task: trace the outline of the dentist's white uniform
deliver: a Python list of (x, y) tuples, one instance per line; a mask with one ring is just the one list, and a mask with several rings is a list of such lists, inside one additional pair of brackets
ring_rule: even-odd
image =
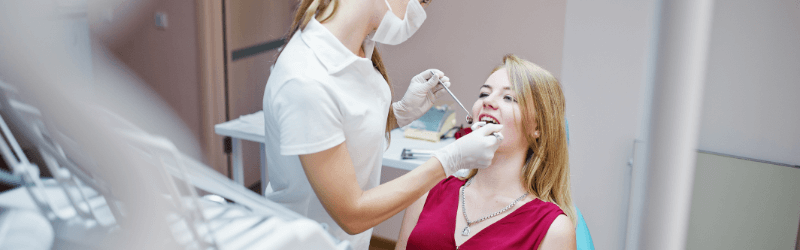
[(379, 186), (383, 151), (386, 147), (385, 136), (386, 120), (391, 103), (391, 94), (388, 84), (379, 72), (372, 65), (371, 58), (375, 43), (368, 38), (361, 44), (367, 58), (359, 57), (346, 48), (337, 38), (313, 17), (304, 30), (297, 31), (285, 48), (272, 70), (264, 95), (263, 106), (265, 118), (267, 163), (270, 179), (266, 197), (318, 222), (327, 224), (331, 233), (337, 238), (350, 241), (355, 249), (367, 249), (373, 229), (352, 236), (343, 231), (325, 210), (311, 187), (297, 155), (316, 153), (340, 144), (346, 140), (359, 185), (363, 191)]

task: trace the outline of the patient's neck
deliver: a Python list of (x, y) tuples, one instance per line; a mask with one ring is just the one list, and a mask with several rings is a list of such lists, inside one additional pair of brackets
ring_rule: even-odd
[(525, 161), (527, 148), (517, 148), (514, 150), (496, 152), (491, 164), (488, 168), (479, 170), (471, 184), (475, 189), (487, 195), (495, 195), (513, 197), (517, 197), (526, 191), (522, 184), (521, 177), (521, 169)]

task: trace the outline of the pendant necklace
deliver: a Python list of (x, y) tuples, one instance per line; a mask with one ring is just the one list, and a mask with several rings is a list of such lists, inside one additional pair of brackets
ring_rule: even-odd
[(527, 192), (515, 200), (510, 204), (499, 211), (474, 221), (470, 221), (467, 216), (466, 208), (465, 203), (465, 199), (464, 190), (467, 185), (468, 187), (473, 179), (472, 177), (460, 188), (462, 208), (463, 215), (467, 224), (467, 226), (463, 229), (462, 234), (464, 236), (469, 236), (470, 230), (470, 226), (477, 223), (501, 214), (514, 206), (518, 202), (523, 199), (529, 194)]

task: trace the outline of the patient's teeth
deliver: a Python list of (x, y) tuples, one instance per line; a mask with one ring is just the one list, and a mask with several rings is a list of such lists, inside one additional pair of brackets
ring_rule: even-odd
[(481, 121), (488, 123), (496, 124), (500, 124), (496, 120), (490, 117), (486, 116), (482, 118), (481, 117)]

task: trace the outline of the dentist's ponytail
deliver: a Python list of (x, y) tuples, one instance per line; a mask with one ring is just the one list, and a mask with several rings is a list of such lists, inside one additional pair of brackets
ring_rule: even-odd
[[(302, 0), (299, 5), (293, 20), (291, 28), (285, 38), (285, 43), (278, 55), (279, 57), (283, 49), (296, 32), (304, 29), (311, 19), (315, 17), (320, 23), (324, 23), (333, 17), (336, 13), (339, 6), (339, 0)], [(376, 47), (372, 54), (371, 60), (374, 68), (379, 71), (389, 86), (391, 92), (393, 93), (393, 88), (380, 55)], [(390, 104), (385, 131), (387, 140), (390, 140), (390, 131), (397, 127), (396, 119)]]

